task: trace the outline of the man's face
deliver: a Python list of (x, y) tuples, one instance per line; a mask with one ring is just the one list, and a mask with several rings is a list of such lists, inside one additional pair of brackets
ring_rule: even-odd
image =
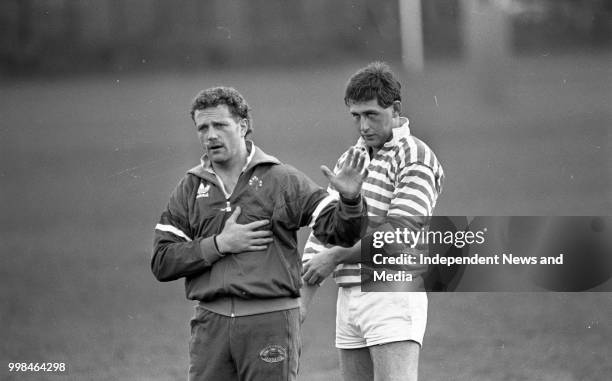
[(392, 105), (386, 108), (381, 107), (375, 99), (363, 102), (349, 102), (349, 112), (351, 113), (355, 125), (367, 146), (376, 150), (380, 149), (384, 144), (392, 138), (392, 129), (399, 126), (399, 102), (396, 102)]
[(240, 157), (240, 152), (244, 146), (243, 142), (247, 129), (247, 121), (244, 119), (236, 120), (231, 114), (226, 104), (195, 111), (194, 118), (198, 136), (203, 147), (212, 163), (219, 165), (226, 165), (230, 164), (232, 160)]

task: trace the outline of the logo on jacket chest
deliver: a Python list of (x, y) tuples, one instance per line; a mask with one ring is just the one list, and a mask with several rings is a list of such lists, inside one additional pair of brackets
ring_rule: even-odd
[(201, 198), (209, 197), (210, 185), (210, 184), (205, 185), (202, 183), (200, 183), (198, 190), (197, 189), (196, 199)]
[(263, 185), (263, 181), (256, 176), (253, 176), (249, 181), (249, 186), (255, 188), (256, 190), (262, 187)]

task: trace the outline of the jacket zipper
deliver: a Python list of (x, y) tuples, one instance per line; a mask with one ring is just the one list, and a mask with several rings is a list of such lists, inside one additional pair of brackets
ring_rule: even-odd
[[(231, 194), (228, 193), (225, 188), (225, 184), (221, 180), (221, 179), (217, 174), (213, 172), (216, 179), (218, 185), (225, 197), (226, 203), (225, 207), (221, 208), (220, 207), (220, 211), (227, 213), (232, 211), (230, 200)], [(225, 288), (226, 283), (227, 263), (223, 269), (222, 284), (222, 288)], [(231, 307), (230, 315), (233, 319), (234, 315), (234, 310), (233, 299), (231, 299)], [(219, 232), (219, 234), (221, 230), (221, 226)]]
[[(222, 211), (227, 212), (231, 212), (232, 210), (230, 199), (233, 192), (232, 193), (228, 193), (225, 187), (225, 185), (221, 180), (219, 176), (215, 174), (217, 178), (218, 183), (226, 199), (226, 205), (225, 207), (220, 209)], [(242, 172), (238, 180), (239, 182), (241, 175), (242, 177)], [(238, 185), (238, 181), (236, 185), (237, 186)], [(234, 189), (235, 190), (236, 186)]]
[(230, 201), (228, 196), (226, 199), (226, 207), (221, 209), (221, 210), (226, 212), (230, 212), (232, 211)]
[[(228, 193), (226, 189), (224, 184), (219, 176), (215, 172), (215, 176), (226, 199), (226, 204), (225, 208), (221, 208), (221, 211), (228, 213), (232, 211), (230, 200), (232, 193)], [(230, 312), (230, 317), (235, 319), (235, 312), (234, 299), (231, 295), (230, 298), (231, 305)], [(245, 166), (239, 176), (236, 184), (233, 190), (234, 192), (238, 186), (243, 175), (247, 167)], [(225, 288), (225, 271), (224, 276), (223, 285)], [(223, 269), (227, 271), (227, 268)]]
[[(226, 199), (226, 207), (219, 209), (229, 214), (232, 210), (230, 199), (232, 194), (227, 192), (224, 184), (219, 176), (215, 174), (216, 177), (222, 191)], [(230, 295), (230, 317), (235, 319), (235, 311), (234, 298)], [(239, 184), (241, 178), (244, 173), (244, 169), (239, 176), (238, 180), (234, 188), (234, 192)], [(225, 271), (224, 271), (223, 282), (223, 287), (225, 287)], [(227, 271), (227, 267), (223, 269)]]
[(221, 180), (219, 176), (215, 174), (218, 183), (225, 197), (226, 201), (226, 205), (225, 207), (220, 209), (221, 211), (230, 212), (232, 211), (230, 201), (231, 194), (226, 191), (225, 185)]

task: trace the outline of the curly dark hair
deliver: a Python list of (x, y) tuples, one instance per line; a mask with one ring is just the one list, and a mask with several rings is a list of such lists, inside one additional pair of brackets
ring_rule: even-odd
[(376, 99), (380, 107), (386, 108), (392, 105), (394, 101), (401, 101), (401, 85), (392, 72), (389, 66), (383, 62), (376, 61), (361, 69), (351, 76), (346, 86), (344, 100), (347, 107), (350, 103), (360, 102), (365, 102)]
[(197, 94), (192, 103), (190, 111), (190, 116), (195, 123), (194, 115), (196, 110), (202, 110), (208, 108), (215, 107), (219, 105), (226, 105), (230, 113), (234, 118), (237, 121), (241, 119), (246, 119), (248, 123), (247, 135), (252, 132), (252, 126), (251, 109), (242, 95), (235, 89), (231, 87), (219, 86), (203, 90)]

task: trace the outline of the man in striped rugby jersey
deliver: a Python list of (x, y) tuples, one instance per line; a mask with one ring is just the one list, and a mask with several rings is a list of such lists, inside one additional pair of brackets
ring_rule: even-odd
[[(336, 320), (336, 345), (339, 349), (341, 372), (345, 380), (416, 380), (418, 375), (418, 360), (425, 329), (427, 313), (427, 297), (425, 292), (362, 292), (372, 280), (361, 276), (361, 243), (371, 242), (373, 232), (394, 232), (398, 229), (413, 231), (426, 229), (441, 190), (444, 176), (442, 168), (435, 155), (425, 143), (411, 135), (408, 120), (400, 116), (401, 108), (400, 85), (386, 64), (376, 61), (355, 73), (349, 80), (345, 94), (345, 103), (361, 136), (354, 147), (368, 153), (367, 168), (369, 173), (362, 187), (362, 194), (367, 201), (369, 218), (368, 235), (350, 249), (323, 244), (311, 234), (304, 249), (303, 264), (303, 278), (305, 285), (302, 289), (301, 312), (303, 319), (317, 287), (321, 281), (332, 273), (339, 287)], [(422, 285), (421, 275), (424, 270), (420, 265), (412, 268), (414, 285)], [(337, 169), (347, 156), (347, 151), (338, 160)]]

